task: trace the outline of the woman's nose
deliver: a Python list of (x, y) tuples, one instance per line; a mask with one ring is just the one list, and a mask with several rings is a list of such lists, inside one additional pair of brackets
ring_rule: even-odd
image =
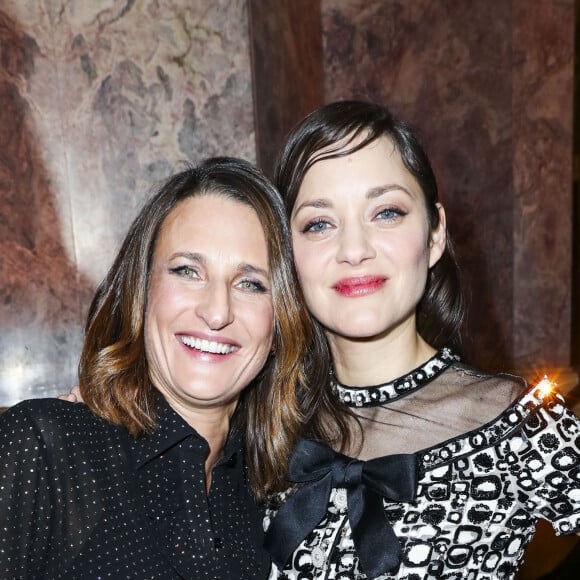
[(211, 284), (204, 289), (203, 297), (199, 302), (196, 309), (198, 316), (204, 320), (210, 330), (219, 330), (229, 325), (233, 320), (233, 313), (231, 301), (230, 289), (227, 285), (217, 284)]
[(357, 265), (366, 260), (375, 257), (376, 253), (368, 232), (362, 223), (357, 222), (344, 224), (339, 232), (338, 239), (338, 246), (336, 258), (338, 262), (345, 262), (353, 265)]

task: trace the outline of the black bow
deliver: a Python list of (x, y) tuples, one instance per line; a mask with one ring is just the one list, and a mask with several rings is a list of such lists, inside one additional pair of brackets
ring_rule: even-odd
[(366, 461), (357, 460), (336, 452), (325, 445), (311, 440), (300, 439), (289, 462), (288, 481), (303, 484), (281, 507), (266, 533), (265, 545), (273, 560), (279, 567), (283, 567), (294, 550), (325, 516), (332, 488), (347, 488), (348, 515), (353, 539), (362, 566), (367, 576), (374, 577), (395, 570), (401, 562), (401, 547), (395, 534), (385, 515), (382, 498), (396, 502), (407, 502), (415, 499), (417, 476), (417, 464), (414, 454), (398, 454)]

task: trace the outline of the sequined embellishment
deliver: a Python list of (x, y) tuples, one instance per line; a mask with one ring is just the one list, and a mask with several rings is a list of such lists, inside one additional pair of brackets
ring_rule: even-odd
[(368, 407), (380, 405), (407, 395), (425, 385), (459, 359), (449, 348), (443, 348), (425, 363), (409, 373), (389, 382), (379, 385), (367, 387), (354, 387), (341, 384), (336, 380), (333, 369), (330, 375), (330, 386), (340, 400), (350, 407)]

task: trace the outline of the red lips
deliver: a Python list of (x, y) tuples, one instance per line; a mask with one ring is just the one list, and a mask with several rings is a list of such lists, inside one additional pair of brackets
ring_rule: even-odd
[(379, 276), (360, 276), (341, 279), (333, 286), (334, 290), (342, 296), (349, 297), (358, 297), (370, 295), (379, 290), (384, 286), (387, 280), (385, 277)]

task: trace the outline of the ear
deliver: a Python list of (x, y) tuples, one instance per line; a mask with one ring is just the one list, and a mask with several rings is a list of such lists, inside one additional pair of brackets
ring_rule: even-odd
[(437, 227), (431, 231), (429, 243), (429, 266), (430, 268), (436, 264), (441, 257), (446, 247), (446, 217), (444, 207), (439, 203), (436, 204), (439, 215), (439, 223)]

